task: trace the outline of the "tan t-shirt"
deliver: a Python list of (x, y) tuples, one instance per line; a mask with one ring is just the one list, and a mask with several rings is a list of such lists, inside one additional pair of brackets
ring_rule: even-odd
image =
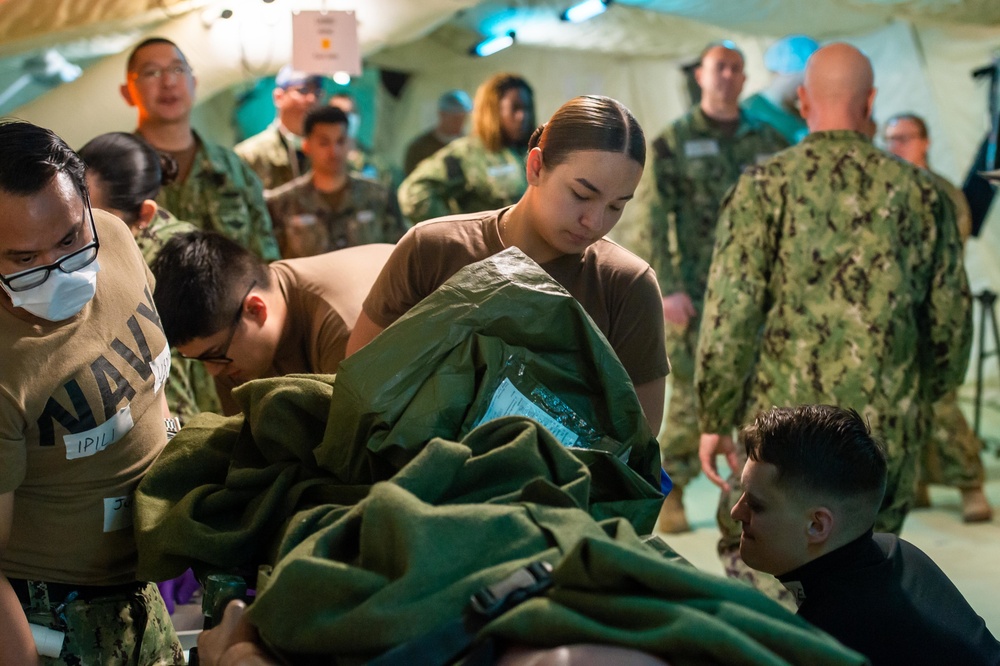
[[(564, 255), (540, 266), (578, 300), (610, 343), (636, 386), (668, 375), (669, 368), (664, 347), (664, 332), (660, 292), (654, 272), (645, 261), (608, 239), (601, 239), (578, 255)], [(400, 241), (364, 303), (364, 312), (377, 326), (387, 327), (465, 266), (504, 250), (498, 231), (498, 217), (508, 208), (497, 211), (451, 216), (423, 222), (410, 229)]]
[[(271, 275), (286, 301), (288, 310), (284, 327), (272, 365), (264, 377), (273, 377), (296, 373), (334, 374), (345, 355), (346, 345), (361, 310), (361, 305), (394, 247), (390, 244), (368, 244), (309, 257), (278, 261), (270, 264)], [(234, 414), (240, 411), (231, 394), (236, 384), (228, 377), (218, 376), (215, 381), (225, 414)]]
[(0, 372), (0, 493), (15, 491), (13, 528), (0, 568), (9, 577), (94, 585), (110, 585), (134, 581), (136, 550), (132, 526), (131, 502), (133, 490), (166, 443), (160, 397), (170, 366), (170, 353), (152, 299), (153, 279), (125, 223), (98, 209), (93, 210), (100, 245), (96, 295), (77, 316), (60, 323), (29, 324), (0, 307), (0, 349), (4, 349)]

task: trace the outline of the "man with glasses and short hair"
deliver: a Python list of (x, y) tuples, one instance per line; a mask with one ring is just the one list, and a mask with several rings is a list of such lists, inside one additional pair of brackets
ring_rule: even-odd
[(225, 234), (268, 261), (280, 258), (259, 179), (232, 151), (206, 140), (193, 130), (190, 122), (196, 79), (185, 56), (173, 42), (161, 37), (152, 37), (143, 41), (134, 48), (127, 62), (126, 82), (120, 89), (123, 99), (138, 110), (137, 133), (156, 149), (169, 154), (176, 160), (179, 168), (177, 179), (162, 189), (156, 200), (163, 208), (201, 228)]
[[(985, 473), (981, 458), (983, 442), (970, 427), (958, 404), (958, 393), (956, 388), (933, 404), (933, 424), (922, 449), (915, 506), (921, 508), (930, 507), (928, 483), (941, 483), (960, 490), (963, 521), (968, 522), (985, 522), (992, 519), (992, 509), (982, 489)], [(954, 205), (956, 222), (963, 243), (971, 233), (972, 221), (968, 202), (962, 192), (942, 176), (929, 169), (928, 158), (930, 140), (926, 124), (921, 117), (911, 113), (899, 113), (886, 120), (883, 134), (887, 150), (898, 157), (921, 168), (933, 178), (939, 189), (948, 195)]]
[(262, 182), (265, 190), (276, 188), (304, 174), (309, 168), (309, 159), (303, 150), (304, 124), (306, 114), (325, 99), (322, 76), (295, 70), (287, 64), (277, 74), (272, 95), (276, 111), (276, 118), (265, 130), (235, 145), (234, 152), (253, 169)]
[(231, 394), (234, 388), (246, 381), (295, 373), (336, 374), (363, 302), (394, 246), (386, 244), (370, 244), (306, 258), (283, 260), (267, 265), (249, 251), (217, 233), (194, 231), (174, 236), (164, 246), (151, 267), (157, 279), (154, 295), (168, 340), (184, 357), (202, 361), (214, 378), (225, 415), (237, 414), (241, 409)]
[(131, 501), (134, 488), (166, 444), (164, 385), (170, 368), (169, 352), (152, 297), (152, 278), (127, 226), (106, 212), (91, 209), (82, 160), (54, 133), (25, 122), (2, 122), (0, 128), (4, 157), (0, 164), (0, 345), (4, 350), (0, 376), (0, 663), (22, 664), (38, 662), (30, 624), (54, 631), (61, 646), (60, 663), (183, 663), (183, 656), (156, 584), (135, 581), (136, 547), (132, 528)]

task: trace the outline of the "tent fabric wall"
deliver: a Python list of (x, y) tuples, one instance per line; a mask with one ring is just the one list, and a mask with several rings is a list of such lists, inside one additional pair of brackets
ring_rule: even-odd
[[(953, 181), (961, 181), (987, 126), (985, 84), (971, 80), (970, 71), (988, 62), (1000, 44), (1000, 3), (995, 0), (828, 0), (810, 3), (782, 0), (619, 0), (601, 17), (575, 26), (557, 20), (568, 0), (367, 0), (363, 2), (341, 1), (330, 8), (354, 8), (358, 12), (361, 44), (369, 65), (403, 71), (411, 76), (398, 99), (381, 89), (376, 99), (375, 150), (398, 163), (409, 140), (434, 123), (436, 98), (444, 90), (458, 86), (471, 93), (491, 73), (505, 69), (523, 74), (535, 87), (538, 121), (544, 120), (565, 100), (577, 94), (596, 93), (617, 97), (632, 109), (651, 138), (686, 110), (687, 100), (681, 66), (691, 61), (708, 41), (734, 38), (746, 54), (748, 76), (747, 96), (767, 84), (769, 74), (762, 67), (762, 53), (775, 39), (791, 32), (809, 33), (822, 41), (845, 40), (862, 48), (872, 58), (878, 92), (874, 114), (879, 122), (900, 111), (913, 111), (927, 117), (932, 134), (931, 165)], [(267, 7), (286, 13), (254, 21), (233, 19), (206, 27), (197, 10), (156, 24), (150, 32), (175, 38), (189, 57), (198, 78), (196, 124), (209, 135), (228, 142), (234, 135), (225, 125), (234, 87), (272, 73), (289, 58), (291, 43), (289, 7), (293, 3), (308, 10), (327, 6), (322, 0), (277, 0)], [(15, 115), (54, 129), (76, 147), (100, 132), (133, 128), (136, 114), (120, 98), (117, 89), (124, 79), (125, 53), (117, 53), (89, 67), (81, 79), (58, 88), (15, 111)], [(1000, 287), (1000, 212), (995, 209), (981, 236), (967, 244), (967, 266), (974, 289)], [(490, 58), (471, 58), (466, 51), (483, 30), (517, 29), (517, 45)], [(63, 10), (52, 25), (65, 33), (69, 0), (7, 0), (0, 12), (1, 30), (9, 8), (37, 2)], [(0, 31), (0, 55), (18, 37)], [(628, 240), (630, 219), (627, 214), (615, 235)], [(107, 26), (95, 14), (90, 25)], [(191, 2), (184, 6), (203, 7), (206, 2)], [(254, 5), (245, 0), (236, 10)], [(135, 27), (120, 17), (122, 27)], [(142, 18), (154, 24), (148, 12)]]

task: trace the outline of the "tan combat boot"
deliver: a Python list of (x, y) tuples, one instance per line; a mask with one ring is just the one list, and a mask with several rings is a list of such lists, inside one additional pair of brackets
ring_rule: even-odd
[(983, 492), (981, 487), (977, 488), (965, 489), (961, 489), (962, 501), (962, 511), (963, 521), (967, 523), (984, 522), (988, 521), (992, 519), (992, 510)]
[(675, 486), (667, 496), (663, 502), (657, 522), (657, 530), (664, 533), (671, 534), (676, 534), (692, 531), (686, 518), (682, 501), (683, 493), (683, 487)]

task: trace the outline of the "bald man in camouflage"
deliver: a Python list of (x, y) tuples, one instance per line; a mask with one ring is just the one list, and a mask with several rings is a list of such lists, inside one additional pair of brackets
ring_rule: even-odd
[(832, 44), (817, 51), (809, 60), (799, 100), (811, 133), (798, 145), (746, 171), (722, 206), (709, 278), (695, 368), (701, 430), (700, 456), (705, 474), (724, 489), (720, 554), (730, 575), (745, 571), (738, 555), (740, 527), (728, 519), (728, 509), (740, 494), (736, 477), (724, 482), (716, 467), (716, 454), (724, 454), (732, 470), (740, 469), (731, 434), (734, 428), (773, 406), (825, 403), (858, 410), (887, 445), (889, 461), (887, 490), (875, 524), (876, 531), (898, 533), (913, 502), (917, 461), (926, 435), (928, 410), (920, 408), (962, 383), (971, 343), (971, 300), (953, 208), (928, 174), (873, 147), (862, 131), (875, 97), (871, 64), (861, 52), (847, 44)]

